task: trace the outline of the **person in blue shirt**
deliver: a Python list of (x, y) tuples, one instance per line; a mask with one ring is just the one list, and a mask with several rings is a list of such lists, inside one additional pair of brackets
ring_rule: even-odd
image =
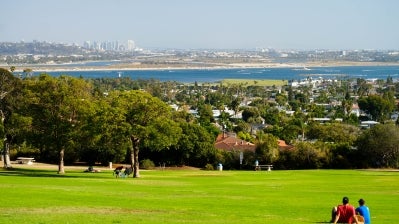
[(370, 213), (369, 209), (365, 204), (365, 200), (361, 199), (357, 202), (359, 203), (359, 207), (357, 207), (355, 211), (356, 211), (356, 214), (363, 216), (364, 220), (364, 223), (366, 224), (370, 224), (371, 222), (370, 217)]

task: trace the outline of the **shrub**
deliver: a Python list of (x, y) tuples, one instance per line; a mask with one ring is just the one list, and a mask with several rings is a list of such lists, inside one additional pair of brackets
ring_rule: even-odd
[(155, 166), (154, 162), (149, 159), (144, 159), (146, 160), (142, 160), (141, 163), (141, 168), (144, 169), (153, 169)]
[(213, 165), (208, 163), (208, 164), (205, 165), (204, 170), (214, 170), (214, 169)]
[(24, 142), (20, 145), (11, 145), (10, 150), (10, 156), (13, 160), (14, 159), (18, 157), (33, 157), (37, 160), (38, 160), (40, 156), (40, 152), (39, 149), (34, 148), (26, 144), (26, 142)]

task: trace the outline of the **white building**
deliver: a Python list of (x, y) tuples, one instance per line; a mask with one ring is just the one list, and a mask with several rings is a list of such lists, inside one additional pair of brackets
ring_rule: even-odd
[(136, 47), (135, 46), (135, 42), (132, 40), (128, 40), (127, 43), (127, 51), (134, 51)]

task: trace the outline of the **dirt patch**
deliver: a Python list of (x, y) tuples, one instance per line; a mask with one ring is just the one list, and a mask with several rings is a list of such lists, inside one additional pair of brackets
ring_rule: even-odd
[[(37, 169), (41, 169), (58, 170), (58, 165), (56, 164), (50, 164), (44, 163), (34, 162), (30, 165), (26, 164), (20, 164), (14, 161), (10, 161), (13, 168), (20, 168)], [(157, 166), (159, 167), (154, 167), (154, 170), (201, 170), (200, 168), (189, 166), (171, 166), (161, 167)], [(99, 170), (112, 170), (119, 166), (130, 167), (130, 164), (112, 164), (112, 169), (108, 166), (93, 166), (94, 169)], [(65, 170), (79, 170), (83, 171), (87, 169), (88, 167), (87, 165), (81, 164), (83, 165), (78, 164), (76, 165), (67, 165), (65, 166)], [(3, 167), (4, 165), (3, 161), (0, 161), (0, 167)]]
[[(17, 168), (36, 169), (54, 170), (58, 170), (58, 165), (56, 164), (51, 164), (35, 162), (29, 165), (27, 164), (21, 164), (14, 161), (11, 161), (11, 164), (12, 168)], [(68, 166), (64, 166), (65, 170), (79, 170), (83, 171), (87, 169), (88, 167), (89, 166), (77, 165), (72, 165), (74, 166), (66, 165)], [(106, 170), (110, 168), (108, 167), (98, 166), (100, 167), (93, 167), (94, 169), (101, 170)], [(4, 165), (3, 161), (1, 161), (0, 164), (1, 167), (5, 166)]]

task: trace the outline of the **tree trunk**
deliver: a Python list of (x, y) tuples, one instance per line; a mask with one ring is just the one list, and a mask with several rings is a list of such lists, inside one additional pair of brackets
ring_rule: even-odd
[(138, 155), (139, 153), (139, 149), (140, 148), (136, 147), (134, 149), (134, 172), (133, 176), (134, 178), (138, 178), (140, 177), (139, 168), (139, 159)]
[(131, 157), (132, 161), (133, 173), (133, 178), (138, 178), (140, 177), (139, 168), (139, 156), (138, 158), (139, 150), (139, 145), (140, 139), (136, 137), (132, 136), (131, 135), (132, 148)]
[(11, 165), (9, 153), (9, 145), (7, 141), (7, 139), (4, 143), (3, 157), (4, 163), (4, 168), (9, 168), (13, 167)]
[[(6, 134), (4, 140), (3, 144), (4, 144), (3, 154), (4, 168), (11, 168), (11, 165), (9, 153), (9, 143), (8, 145), (9, 140)], [(0, 110), (1, 119), (1, 123), (4, 128), (4, 126), (5, 116), (2, 110)]]
[(60, 151), (59, 156), (60, 162), (59, 160), (58, 174), (63, 174), (65, 173), (64, 164), (64, 147), (63, 146), (61, 150)]
[(134, 151), (133, 153), (134, 149), (133, 151), (133, 146), (132, 144), (129, 152), (128, 152), (130, 155), (130, 161), (129, 161), (132, 168), (134, 167)]

